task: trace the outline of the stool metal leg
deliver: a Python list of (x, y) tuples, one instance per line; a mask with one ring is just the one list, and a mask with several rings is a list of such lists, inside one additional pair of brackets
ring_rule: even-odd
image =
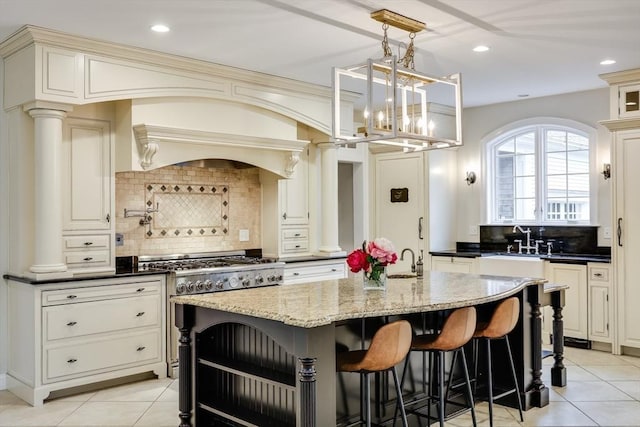
[(463, 364), (463, 368), (465, 380), (466, 382), (467, 400), (471, 410), (473, 426), (475, 427), (477, 424), (474, 401), (471, 387), (468, 369), (464, 349), (463, 347), (460, 348)]
[(490, 427), (493, 427), (493, 385), (492, 376), (493, 378), (492, 369), (491, 344), (491, 340), (486, 338), (485, 338), (487, 350), (487, 377), (488, 393), (489, 415), (490, 423)]
[(519, 413), (521, 421), (524, 421), (522, 409), (522, 405), (521, 401), (519, 388), (513, 359), (510, 345), (508, 336), (505, 336), (505, 339), (507, 347), (507, 351), (509, 358), (512, 373), (515, 387)]
[(440, 427), (444, 427), (444, 419), (445, 415), (444, 413), (445, 409), (444, 382), (444, 371), (445, 367), (444, 358), (444, 354), (442, 351), (438, 351), (436, 356), (438, 360), (438, 394), (439, 402), (438, 407), (439, 421)]
[(367, 427), (371, 427), (371, 413), (370, 390), (370, 381), (369, 374), (365, 372), (364, 376), (365, 380), (365, 405), (366, 411), (365, 409), (366, 417), (366, 425)]
[[(396, 414), (397, 412), (397, 408), (399, 408), (402, 416), (403, 427), (408, 427), (408, 424), (402, 396), (402, 392), (395, 367), (393, 367), (392, 372), (397, 394), (396, 401)], [(394, 415), (394, 426), (395, 424), (395, 413)]]

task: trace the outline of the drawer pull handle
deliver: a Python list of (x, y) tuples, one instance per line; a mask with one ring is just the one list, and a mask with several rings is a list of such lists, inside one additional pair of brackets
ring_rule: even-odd
[(93, 242), (89, 242), (91, 241), (87, 242), (84, 242), (85, 247), (86, 246), (89, 246), (93, 244)]
[(136, 317), (140, 317), (144, 315), (146, 313), (144, 312), (138, 312), (136, 315)]
[(140, 346), (135, 350), (139, 352), (142, 351), (147, 347), (144, 346)]
[(146, 289), (144, 288), (139, 288), (135, 291), (138, 292), (142, 292)]
[(298, 272), (294, 272), (293, 274), (294, 276), (298, 276), (301, 274)]
[(294, 235), (295, 237), (299, 237), (302, 235), (299, 233), (295, 233)]
[(75, 295), (69, 295), (68, 294), (67, 299), (74, 299), (78, 297)]
[(331, 270), (332, 272), (336, 272), (338, 270), (336, 268), (332, 268)]
[(77, 359), (73, 358), (72, 358), (68, 360), (67, 359), (67, 363), (71, 364), (77, 362)]
[(74, 326), (78, 323), (75, 321), (71, 321), (67, 323), (67, 326)]
[(597, 277), (603, 277), (603, 274), (601, 273), (595, 273), (594, 276)]
[(86, 261), (90, 261), (94, 258), (92, 257), (86, 257), (82, 260)]
[(300, 248), (301, 246), (300, 245), (296, 245), (295, 248)]

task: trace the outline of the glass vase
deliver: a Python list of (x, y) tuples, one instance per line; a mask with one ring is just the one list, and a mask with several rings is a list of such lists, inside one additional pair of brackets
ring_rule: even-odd
[(386, 267), (378, 267), (369, 272), (364, 272), (363, 284), (365, 290), (386, 290), (386, 286), (387, 274)]

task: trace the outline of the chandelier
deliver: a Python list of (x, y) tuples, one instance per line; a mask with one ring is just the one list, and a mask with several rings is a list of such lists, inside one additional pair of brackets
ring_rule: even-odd
[[(442, 77), (434, 77), (415, 70), (413, 41), (417, 32), (426, 29), (424, 23), (385, 9), (370, 13), (372, 18), (382, 23), (383, 35), (382, 41), (383, 57), (379, 59), (369, 59), (364, 63), (345, 68), (334, 67), (332, 84), (333, 94), (332, 112), (333, 142), (340, 145), (347, 145), (365, 142), (400, 147), (407, 152), (462, 146), (461, 121), (462, 97), (460, 73)], [(410, 41), (402, 58), (393, 55), (388, 43), (387, 30), (390, 25), (409, 32)], [(444, 109), (450, 114), (436, 125), (434, 110)]]

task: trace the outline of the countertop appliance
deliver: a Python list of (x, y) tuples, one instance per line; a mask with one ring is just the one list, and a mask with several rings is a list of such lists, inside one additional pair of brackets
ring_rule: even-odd
[[(285, 263), (266, 258), (250, 256), (243, 250), (239, 251), (213, 252), (154, 256), (138, 256), (138, 271), (157, 271), (167, 272), (167, 296), (201, 294), (283, 284), (284, 270)], [(179, 333), (175, 325), (175, 305), (167, 300), (167, 354), (169, 364), (168, 375), (174, 378), (178, 376), (178, 345)]]

